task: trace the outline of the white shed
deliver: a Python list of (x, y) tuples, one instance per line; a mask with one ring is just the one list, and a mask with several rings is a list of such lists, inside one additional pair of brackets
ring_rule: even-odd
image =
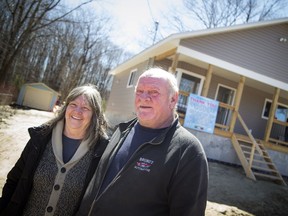
[(52, 111), (57, 101), (60, 94), (43, 83), (27, 83), (22, 86), (19, 94), (18, 97), (16, 104), (29, 107), (31, 108), (40, 109), (38, 110)]

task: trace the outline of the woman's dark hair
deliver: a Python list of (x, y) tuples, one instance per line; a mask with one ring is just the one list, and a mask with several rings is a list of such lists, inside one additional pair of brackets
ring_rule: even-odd
[(89, 104), (92, 109), (92, 117), (91, 122), (85, 134), (84, 140), (88, 140), (87, 139), (91, 140), (92, 145), (96, 143), (99, 137), (105, 137), (107, 136), (106, 132), (107, 128), (107, 122), (102, 109), (102, 99), (100, 94), (95, 85), (89, 84), (85, 84), (87, 85), (80, 86), (73, 89), (68, 95), (64, 103), (58, 112), (55, 118), (54, 118), (47, 123), (47, 124), (51, 129), (54, 128), (59, 121), (64, 119), (65, 122), (65, 114), (67, 107), (71, 101), (75, 100), (78, 97), (82, 95), (86, 98)]

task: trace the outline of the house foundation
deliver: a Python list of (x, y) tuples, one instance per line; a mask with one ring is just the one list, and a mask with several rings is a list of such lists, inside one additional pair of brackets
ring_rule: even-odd
[[(210, 159), (231, 164), (242, 166), (238, 158), (235, 150), (232, 144), (231, 139), (213, 134), (203, 132), (194, 130), (189, 128), (185, 128), (193, 134), (199, 139), (202, 144), (206, 154), (207, 158)], [(288, 175), (288, 166), (287, 168), (288, 155), (284, 153), (279, 152), (267, 149), (268, 152), (270, 156), (278, 170), (281, 174), (282, 175), (287, 177)]]

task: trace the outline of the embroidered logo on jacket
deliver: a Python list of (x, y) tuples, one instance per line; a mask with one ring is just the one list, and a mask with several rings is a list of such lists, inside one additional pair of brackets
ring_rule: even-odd
[(154, 161), (144, 158), (140, 157), (138, 161), (137, 161), (135, 166), (133, 167), (136, 169), (142, 171), (150, 172), (150, 168), (151, 166), (154, 162)]

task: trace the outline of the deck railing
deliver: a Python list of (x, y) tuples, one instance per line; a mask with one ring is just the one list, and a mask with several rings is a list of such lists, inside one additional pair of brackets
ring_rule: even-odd
[(287, 137), (285, 137), (285, 135), (288, 136), (288, 135), (284, 133), (288, 133), (285, 131), (288, 130), (288, 122), (278, 121), (280, 120), (275, 119), (274, 118), (273, 123), (271, 134), (269, 138), (269, 142), (273, 143), (277, 145), (280, 145), (288, 147), (288, 144)]
[[(233, 136), (231, 131), (229, 131), (231, 122), (231, 118), (228, 116), (232, 116), (232, 113), (235, 112), (235, 107), (231, 105), (221, 102), (219, 102), (219, 108), (222, 108), (222, 111), (226, 112), (228, 115), (226, 116), (227, 120), (228, 121), (220, 122), (216, 122), (215, 125), (214, 134), (216, 134), (222, 136), (229, 137)], [(283, 122), (276, 119), (274, 119), (273, 122), (273, 126), (269, 139), (269, 143), (276, 145), (280, 145), (288, 148), (288, 142), (286, 141), (285, 140), (285, 136), (283, 132), (283, 126), (284, 128), (284, 132), (286, 127), (288, 127), (288, 123), (287, 122)], [(178, 111), (180, 122), (183, 125), (185, 117), (186, 106), (182, 104), (180, 106), (181, 108), (179, 112)], [(186, 97), (188, 97), (187, 93), (182, 92), (178, 92), (181, 94)], [(238, 118), (240, 122), (242, 125), (241, 121), (242, 117), (240, 115), (240, 119), (239, 119), (239, 115)], [(281, 133), (281, 136), (277, 135), (277, 133)], [(277, 130), (277, 127), (281, 129)], [(184, 109), (185, 107), (184, 112), (183, 111), (183, 107)], [(249, 130), (247, 131), (251, 133)]]

